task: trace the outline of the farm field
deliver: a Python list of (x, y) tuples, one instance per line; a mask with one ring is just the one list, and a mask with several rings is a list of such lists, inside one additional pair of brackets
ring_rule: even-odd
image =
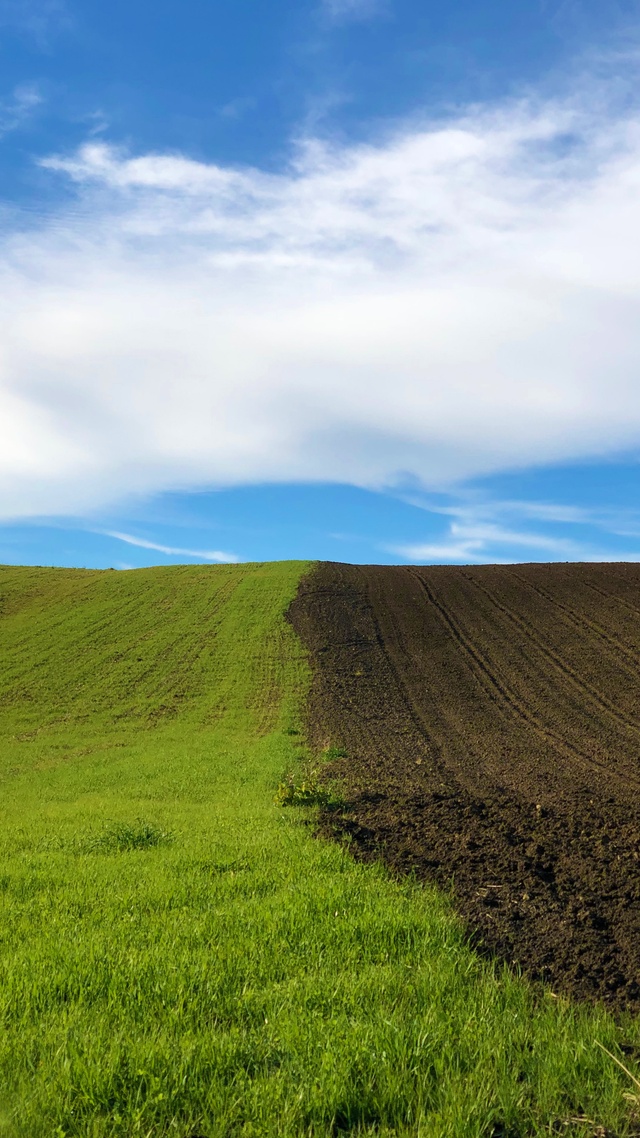
[[(385, 755), (357, 742), (378, 733), (395, 772), (431, 753), (422, 720), (411, 718), (394, 694), (402, 671), (390, 665), (388, 711), (376, 686), (369, 600), (358, 569), (281, 564), (176, 567), (122, 572), (20, 568), (0, 568), (0, 1135), (7, 1138), (318, 1138), (340, 1134), (434, 1138), (524, 1138), (531, 1135), (623, 1136), (634, 1132), (633, 1084), (597, 1043), (637, 1070), (639, 1022), (623, 1011), (616, 1019), (604, 1006), (567, 1000), (474, 950), (452, 900), (434, 884), (402, 878), (353, 858), (348, 845), (317, 838), (318, 807), (284, 807), (277, 788), (303, 782), (322, 761), (322, 728), (307, 745), (303, 725), (311, 677), (307, 653), (285, 616), (292, 602), (295, 623), (311, 642), (326, 573), (333, 606), (347, 589), (357, 622), (358, 678), (372, 681), (370, 713), (337, 667), (332, 674), (368, 724), (359, 737), (339, 698), (328, 704), (317, 644), (311, 713), (318, 718), (321, 695), (333, 738), (351, 748), (341, 763), (372, 783), (370, 809)], [(623, 783), (632, 752), (619, 750), (614, 776)], [(357, 794), (353, 814), (336, 809), (359, 841)], [(333, 654), (340, 632), (328, 621), (324, 634)], [(412, 729), (421, 752), (410, 752), (401, 734)], [(614, 783), (615, 809), (628, 808)], [(623, 715), (632, 716), (632, 682)], [(486, 734), (488, 754), (501, 731)], [(387, 750), (395, 727), (399, 752)], [(433, 793), (417, 781), (410, 794)], [(395, 821), (399, 805), (385, 789)], [(469, 739), (483, 733), (472, 721)]]
[(485, 947), (550, 983), (554, 991), (604, 1001), (614, 1008), (640, 1010), (640, 565), (563, 564), (465, 567), (361, 567), (324, 563), (306, 578), (291, 611), (292, 623), (312, 652), (314, 679), (309, 718), (312, 738), (340, 740), (348, 755), (333, 765), (346, 787), (349, 810), (325, 821), (325, 830), (347, 833), (361, 859), (382, 858), (395, 869), (453, 888), (458, 908)]

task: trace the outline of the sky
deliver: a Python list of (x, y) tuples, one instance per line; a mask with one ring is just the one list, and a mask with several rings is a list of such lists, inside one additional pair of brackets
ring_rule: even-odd
[(0, 563), (128, 569), (153, 564), (307, 558), (379, 563), (640, 560), (640, 0), (282, 0), (110, 0), (0, 0)]

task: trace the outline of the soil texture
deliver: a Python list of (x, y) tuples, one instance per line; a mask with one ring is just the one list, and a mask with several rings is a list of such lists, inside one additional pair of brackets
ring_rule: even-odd
[(313, 681), (308, 711), (310, 737), (315, 746), (342, 745), (347, 756), (331, 763), (330, 774), (342, 778), (349, 806), (322, 819), (324, 832), (350, 836), (353, 852), (362, 859), (384, 859), (396, 872), (411, 872), (451, 890), (477, 944), (552, 985), (555, 992), (604, 1001), (614, 1009), (640, 1010), (640, 564), (566, 564), (463, 567), (383, 567), (320, 563), (302, 583), (288, 616), (312, 656)]

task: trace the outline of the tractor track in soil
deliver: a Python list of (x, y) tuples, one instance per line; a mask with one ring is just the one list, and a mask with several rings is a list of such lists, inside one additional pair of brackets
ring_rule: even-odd
[(348, 756), (330, 763), (329, 772), (343, 781), (348, 807), (320, 819), (323, 833), (349, 838), (354, 855), (364, 860), (383, 859), (396, 873), (411, 873), (450, 889), (477, 945), (552, 985), (555, 991), (605, 1002), (615, 1009), (640, 1010), (640, 564), (389, 567), (320, 563), (303, 581), (288, 616), (310, 653), (313, 677), (308, 707), (308, 736), (317, 749), (332, 743), (345, 747)]

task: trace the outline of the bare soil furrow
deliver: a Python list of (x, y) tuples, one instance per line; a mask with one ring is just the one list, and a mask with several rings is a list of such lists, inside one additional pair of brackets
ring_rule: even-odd
[(330, 772), (343, 780), (349, 806), (322, 819), (323, 833), (348, 837), (355, 856), (368, 860), (382, 857), (398, 873), (410, 872), (453, 888), (455, 900), (478, 945), (566, 992), (621, 1008), (640, 1009), (640, 751), (637, 737), (640, 673), (611, 650), (619, 630), (618, 613), (625, 610), (625, 646), (640, 645), (640, 566), (405, 567), (353, 566), (322, 563), (302, 584), (289, 616), (311, 655), (313, 680), (308, 712), (309, 736), (316, 744), (341, 743), (348, 755), (330, 765)]
[[(618, 667), (624, 667), (624, 663), (620, 659), (621, 655), (631, 666), (630, 674), (637, 682), (640, 665), (640, 652), (622, 641), (619, 635), (613, 635), (605, 628), (593, 620), (569, 607), (540, 586), (535, 585), (514, 573), (516, 578), (555, 608), (560, 611), (570, 624), (579, 632), (583, 632), (586, 637), (595, 638), (603, 644), (611, 651)], [(602, 597), (609, 599), (620, 599), (588, 585)], [(636, 619), (640, 618), (640, 611), (629, 606)]]
[[(557, 674), (560, 680), (570, 686), (579, 697), (584, 711), (588, 714), (592, 713), (595, 706), (596, 713), (610, 717), (618, 725), (624, 729), (633, 732), (640, 740), (640, 722), (638, 718), (625, 715), (619, 710), (615, 703), (589, 683), (548, 644), (539, 637), (532, 623), (499, 601), (494, 594), (487, 589), (478, 581), (468, 577), (476, 589), (481, 590), (499, 612), (534, 646), (540, 660)], [(601, 639), (610, 640), (602, 636), (599, 630), (592, 627), (592, 634)], [(634, 678), (640, 685), (640, 677), (636, 671)], [(576, 621), (576, 626), (580, 628), (580, 622)]]
[[(454, 638), (466, 655), (472, 670), (483, 687), (489, 699), (499, 701), (507, 713), (520, 720), (528, 730), (536, 732), (542, 742), (559, 756), (567, 759), (588, 772), (595, 767), (604, 772), (611, 770), (607, 763), (599, 761), (589, 754), (580, 750), (569, 741), (549, 728), (533, 706), (528, 706), (518, 698), (513, 689), (495, 669), (481, 651), (477, 649), (448, 611), (437, 599), (425, 581), (420, 579), (423, 588), (430, 602), (435, 607)], [(636, 785), (640, 788), (640, 782), (636, 781)]]
[[(591, 588), (600, 590), (602, 596), (626, 608), (636, 616), (640, 618), (640, 603), (637, 598), (636, 581), (636, 565), (632, 563), (610, 563), (601, 565), (592, 565), (593, 573), (587, 579)], [(597, 579), (598, 585), (594, 584)]]

